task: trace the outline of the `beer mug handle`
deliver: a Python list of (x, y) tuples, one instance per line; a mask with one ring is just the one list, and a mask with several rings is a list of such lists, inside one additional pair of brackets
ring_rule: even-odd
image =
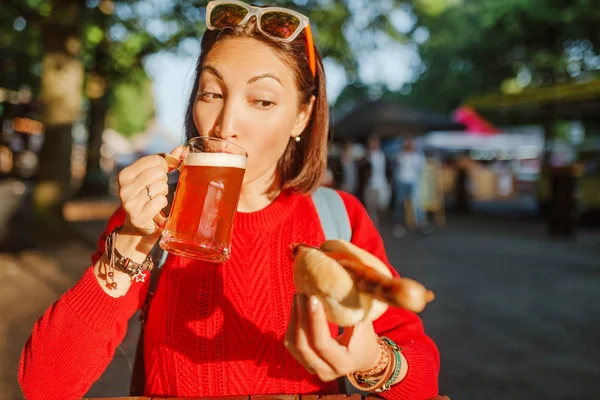
[[(166, 160), (170, 170), (179, 169), (182, 163), (182, 160), (170, 154), (164, 153), (157, 154), (162, 157)], [(161, 210), (154, 218), (154, 220), (161, 232), (165, 229), (168, 219)]]

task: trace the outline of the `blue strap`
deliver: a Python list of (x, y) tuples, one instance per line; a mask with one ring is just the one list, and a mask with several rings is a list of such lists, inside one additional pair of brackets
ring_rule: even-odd
[[(326, 240), (339, 239), (343, 239), (347, 241), (351, 241), (352, 231), (346, 208), (342, 198), (336, 190), (326, 187), (319, 187), (312, 196), (325, 236)], [(346, 378), (340, 378), (338, 383), (342, 393), (368, 395), (368, 393), (362, 392), (352, 386)], [(338, 331), (339, 335), (343, 333), (343, 328), (339, 327)]]
[(352, 232), (350, 223), (346, 208), (342, 198), (335, 190), (327, 187), (320, 187), (313, 193), (312, 198), (316, 208), (326, 240), (339, 239), (350, 241), (352, 236)]

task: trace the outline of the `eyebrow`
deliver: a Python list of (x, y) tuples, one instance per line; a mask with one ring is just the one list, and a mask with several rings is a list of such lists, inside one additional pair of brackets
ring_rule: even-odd
[[(262, 79), (266, 79), (269, 78), (277, 81), (280, 85), (284, 86), (280, 79), (276, 76), (270, 73), (265, 73), (260, 75), (259, 75), (252, 78), (248, 80), (247, 84), (250, 84)], [(203, 67), (201, 72), (205, 71), (209, 72), (221, 80), (223, 80), (223, 76), (221, 74), (216, 68), (209, 65)]]
[(266, 73), (254, 77), (247, 81), (249, 82), (246, 83), (250, 84), (262, 79), (268, 78), (276, 80), (280, 84), (283, 86), (283, 85), (280, 79), (274, 75), (270, 73)]
[(207, 71), (214, 75), (221, 80), (223, 80), (223, 78), (220, 72), (215, 68), (209, 65), (203, 67), (201, 72)]

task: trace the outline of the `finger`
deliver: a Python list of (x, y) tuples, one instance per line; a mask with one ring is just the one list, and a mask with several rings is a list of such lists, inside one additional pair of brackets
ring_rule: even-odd
[(149, 201), (157, 196), (162, 195), (167, 196), (169, 192), (169, 186), (167, 181), (162, 180), (152, 183), (154, 184), (149, 185), (141, 190), (141, 193), (145, 194)]
[(136, 195), (135, 199), (141, 203), (142, 203), (141, 210), (144, 204), (158, 196), (167, 196), (169, 192), (169, 187), (167, 181), (157, 181), (141, 189), (139, 193)]
[(186, 146), (181, 145), (172, 150), (169, 154), (180, 159), (181, 160), (186, 156), (189, 151), (188, 147)]
[(309, 366), (304, 358), (297, 348), (296, 344), (296, 340), (298, 325), (298, 302), (297, 298), (301, 295), (295, 293), (292, 299), (292, 304), (291, 313), (289, 321), (288, 326), (284, 340), (284, 345), (292, 355), (299, 363), (305, 367), (310, 374), (315, 374), (315, 371)]
[(153, 219), (167, 204), (167, 198), (163, 195), (159, 195), (153, 199), (145, 202), (140, 212), (134, 214), (130, 214), (130, 222), (137, 228), (148, 234), (153, 234), (156, 230), (156, 225)]
[(189, 152), (188, 147), (184, 146), (179, 146), (169, 153), (168, 154), (164, 153), (159, 153), (159, 155), (165, 159), (168, 165), (170, 171), (171, 171), (179, 167), (179, 166), (184, 159), (188, 152)]
[(319, 358), (326, 362), (337, 375), (345, 375), (352, 372), (352, 358), (348, 352), (346, 347), (340, 345), (331, 335), (328, 322), (325, 311), (321, 302), (316, 296), (311, 296), (308, 300), (307, 315), (308, 326), (306, 332), (311, 347)]
[[(310, 329), (310, 323), (311, 313), (308, 306), (309, 302), (307, 296), (302, 295), (299, 300), (298, 307), (299, 311), (298, 320), (298, 325), (296, 340), (296, 345), (299, 351), (308, 364), (323, 381), (330, 381), (336, 379), (339, 375), (328, 363), (317, 354), (312, 346), (308, 336)], [(327, 332), (329, 332), (329, 328), (327, 327)]]
[[(167, 196), (169, 192), (169, 187), (167, 182), (163, 181), (159, 181), (143, 189), (138, 195), (140, 203), (145, 201), (145, 203), (140, 214), (140, 219), (146, 220), (149, 218), (153, 220), (152, 222), (148, 221), (144, 226), (148, 227), (149, 231), (155, 227), (154, 221), (162, 230), (166, 224), (166, 217), (159, 212), (166, 207), (168, 203), (168, 199)], [(164, 203), (158, 212), (152, 207), (148, 208), (148, 206), (156, 197), (164, 197), (164, 200), (161, 200), (161, 203)], [(163, 217), (161, 218), (157, 219), (157, 217)]]
[(166, 195), (159, 195), (152, 199), (148, 201), (144, 206), (140, 215), (141, 218), (146, 219), (152, 220), (161, 210), (167, 206), (168, 202)]
[(120, 188), (125, 186), (139, 175), (145, 171), (155, 167), (161, 168), (166, 174), (169, 170), (168, 165), (164, 158), (155, 154), (147, 156), (141, 158), (129, 166), (125, 168), (119, 173), (118, 177), (118, 181)]
[(146, 192), (146, 188), (156, 182), (168, 182), (168, 177), (165, 171), (160, 167), (152, 167), (140, 173), (136, 178), (120, 188), (119, 195), (122, 201), (125, 202), (138, 196), (141, 191)]
[[(149, 197), (147, 188), (142, 189), (135, 197), (123, 203), (123, 207), (128, 214), (130, 218), (131, 223), (139, 229), (143, 229), (146, 233), (148, 230), (153, 231), (154, 225), (152, 221), (153, 217), (163, 208), (167, 205), (168, 183), (160, 181), (150, 185), (150, 193), (152, 194), (152, 198)], [(157, 205), (163, 203), (165, 204), (156, 211), (153, 214), (154, 208), (148, 208), (149, 203)], [(157, 204), (155, 200), (160, 199)], [(153, 193), (154, 189), (157, 193)]]

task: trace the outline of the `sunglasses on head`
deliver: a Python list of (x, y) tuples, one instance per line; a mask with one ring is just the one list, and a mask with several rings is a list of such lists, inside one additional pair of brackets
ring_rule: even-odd
[(295, 11), (279, 7), (256, 7), (245, 3), (241, 1), (231, 0), (215, 0), (209, 2), (206, 9), (206, 24), (208, 29), (213, 30), (245, 25), (253, 15), (256, 18), (258, 30), (265, 35), (275, 40), (288, 43), (294, 40), (301, 33), (303, 29), (307, 29), (305, 35), (307, 39), (308, 61), (312, 75), (315, 76), (316, 72), (316, 61), (312, 34), (308, 17)]

